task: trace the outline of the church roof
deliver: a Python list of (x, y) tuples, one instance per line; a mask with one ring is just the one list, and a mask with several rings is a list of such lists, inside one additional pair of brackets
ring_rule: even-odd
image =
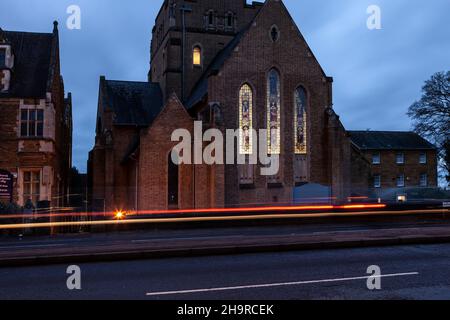
[(381, 131), (380, 131), (348, 131), (348, 132), (353, 143), (361, 150), (434, 150), (436, 147), (416, 133), (412, 132)]
[(101, 90), (103, 91), (104, 106), (112, 109), (115, 113), (114, 122), (115, 125), (124, 125), (149, 126), (155, 119), (163, 108), (163, 100), (161, 88), (157, 83), (141, 82), (106, 80), (102, 78)]
[(229, 43), (225, 48), (220, 51), (209, 65), (198, 82), (197, 83), (192, 91), (191, 95), (188, 99), (185, 104), (186, 108), (189, 109), (199, 102), (204, 98), (208, 91), (208, 78), (212, 75), (217, 74), (220, 70), (225, 62), (231, 55), (234, 50), (240, 42), (240, 41), (251, 25), (251, 23), (238, 33)]
[(8, 31), (2, 31), (2, 36), (6, 39), (6, 43), (10, 44), (12, 48), (14, 56), (14, 64), (11, 77), (11, 85), (8, 92), (0, 94), (0, 96), (28, 98), (38, 98), (45, 97), (48, 88), (48, 80), (51, 75), (53, 44), (54, 34), (50, 33), (36, 33)]

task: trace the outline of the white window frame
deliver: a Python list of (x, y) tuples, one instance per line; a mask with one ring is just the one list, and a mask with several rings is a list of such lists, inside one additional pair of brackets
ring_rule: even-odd
[(419, 163), (422, 164), (427, 164), (428, 160), (427, 158), (427, 154), (428, 153), (424, 152), (420, 154), (419, 157)]
[(405, 164), (405, 153), (403, 152), (397, 152), (396, 155), (396, 164), (403, 165), (401, 164)]
[(401, 188), (406, 186), (405, 179), (406, 179), (404, 174), (402, 174), (397, 176), (396, 183), (398, 188)]
[(420, 175), (419, 186), (422, 187), (428, 187), (428, 174), (425, 173)]
[(372, 155), (372, 163), (373, 165), (377, 165), (381, 164), (381, 153), (379, 152), (374, 152)]
[(381, 175), (374, 175), (374, 188), (381, 188)]

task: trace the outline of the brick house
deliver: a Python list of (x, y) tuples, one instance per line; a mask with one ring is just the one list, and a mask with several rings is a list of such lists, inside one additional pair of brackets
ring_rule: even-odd
[(348, 131), (353, 144), (359, 149), (368, 164), (369, 171), (369, 176), (364, 178), (369, 181), (368, 187), (369, 193), (378, 197), (382, 197), (388, 191), (414, 187), (418, 188), (437, 187), (438, 183), (438, 175), (437, 170), (438, 164), (436, 147), (415, 133), (411, 132)]
[[(111, 81), (101, 77), (97, 115), (96, 142), (88, 161), (91, 200), (97, 209), (112, 210), (117, 209), (140, 210), (178, 208), (199, 208), (245, 206), (256, 204), (293, 203), (294, 191), (306, 184), (320, 185), (328, 189), (327, 196), (343, 201), (350, 195), (353, 185), (362, 184), (367, 189), (370, 179), (370, 167), (362, 151), (355, 146), (333, 109), (332, 92), (333, 79), (325, 73), (281, 0), (270, 0), (248, 4), (245, 0), (197, 0), (185, 1), (165, 0), (159, 12), (152, 33), (150, 70), (147, 83)], [(170, 158), (170, 153), (175, 144), (170, 140), (174, 129), (182, 128), (195, 135), (195, 121), (201, 121), (203, 130), (217, 129), (224, 133), (229, 129), (242, 129), (236, 137), (235, 153), (247, 158), (244, 164), (193, 164), (174, 165)], [(251, 130), (268, 129), (267, 153), (279, 156), (280, 171), (272, 176), (260, 175), (261, 164), (253, 164), (248, 160), (255, 150)], [(368, 178), (364, 181), (352, 181), (351, 174), (355, 166)]]
[[(13, 202), (23, 205), (30, 199), (36, 207), (41, 202), (54, 207), (64, 206), (68, 189), (68, 174), (71, 167), (72, 133), (72, 100), (70, 92), (65, 99), (63, 81), (60, 71), (59, 42), (57, 23), (55, 21), (52, 33), (38, 33), (7, 31), (0, 30), (0, 125), (1, 129), (0, 144), (0, 169), (13, 177)], [(11, 199), (0, 199), (0, 201), (7, 201)]]

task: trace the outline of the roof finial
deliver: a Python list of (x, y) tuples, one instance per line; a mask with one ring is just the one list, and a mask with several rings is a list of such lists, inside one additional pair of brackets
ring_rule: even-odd
[(58, 30), (58, 21), (55, 20), (53, 23), (54, 27), (53, 32), (57, 32)]

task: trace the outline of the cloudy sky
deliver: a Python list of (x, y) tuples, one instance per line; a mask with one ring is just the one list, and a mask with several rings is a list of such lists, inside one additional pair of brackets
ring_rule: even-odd
[[(410, 130), (411, 124), (405, 114), (410, 104), (419, 98), (423, 82), (435, 72), (450, 69), (450, 31), (448, 16), (450, 9), (450, 0), (283, 0), (327, 74), (334, 77), (334, 106), (347, 129), (398, 130)], [(81, 171), (85, 171), (88, 151), (93, 147), (99, 76), (104, 75), (109, 79), (145, 81), (149, 66), (149, 48), (151, 31), (156, 15), (163, 0), (56, 0), (0, 0), (0, 27), (6, 30), (44, 32), (51, 32), (53, 19), (60, 21), (61, 61), (66, 90), (74, 93), (74, 163)], [(374, 4), (381, 7), (382, 29), (369, 31), (366, 25), (368, 6)], [(67, 7), (74, 4), (81, 8), (81, 30), (69, 30), (64, 26), (68, 16), (66, 12)]]

